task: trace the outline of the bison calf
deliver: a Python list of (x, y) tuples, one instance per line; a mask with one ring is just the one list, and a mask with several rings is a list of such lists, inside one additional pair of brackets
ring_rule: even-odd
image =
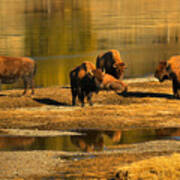
[(111, 75), (109, 74), (107, 74), (103, 72), (99, 69), (97, 69), (93, 71), (94, 75), (100, 84), (100, 86), (99, 84), (101, 90), (112, 90), (116, 92), (127, 92), (127, 90), (128, 86), (122, 81), (117, 79)]
[(75, 68), (70, 72), (70, 78), (72, 97), (72, 105), (76, 105), (76, 97), (78, 97), (83, 107), (84, 105), (84, 98), (87, 97), (87, 99), (90, 105), (92, 105), (92, 101), (91, 100), (93, 91), (94, 92), (98, 93), (99, 87), (98, 83), (100, 79), (100, 77), (98, 81), (92, 72), (95, 70), (95, 65), (89, 62), (83, 62), (82, 64)]
[(169, 59), (170, 60), (164, 61), (160, 61), (156, 69), (155, 73), (155, 77), (161, 82), (168, 79), (172, 80), (173, 93), (176, 98), (180, 98), (180, 91), (179, 93), (180, 87), (180, 56), (174, 56)]
[(123, 79), (124, 73), (124, 72), (126, 68), (125, 64), (122, 62), (119, 51), (115, 50), (110, 50), (106, 52), (97, 56), (96, 63), (96, 68), (98, 68), (102, 70), (103, 71), (104, 69), (106, 73), (110, 74), (116, 78), (119, 79)]
[(17, 80), (22, 79), (24, 83), (24, 90), (23, 94), (26, 94), (28, 86), (30, 85), (32, 89), (32, 94), (34, 94), (34, 77), (36, 69), (35, 61), (29, 58), (25, 57), (12, 57), (0, 56), (0, 83), (5, 84), (10, 84), (16, 82)]

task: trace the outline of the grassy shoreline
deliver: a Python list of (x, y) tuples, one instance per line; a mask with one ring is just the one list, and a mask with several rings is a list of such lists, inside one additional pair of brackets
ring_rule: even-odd
[(171, 83), (168, 81), (162, 84), (158, 82), (149, 82), (129, 83), (129, 92), (125, 95), (117, 94), (111, 91), (107, 92), (103, 91), (93, 95), (93, 101), (94, 105), (90, 106), (86, 103), (84, 108), (81, 108), (80, 103), (76, 106), (71, 106), (71, 94), (70, 89), (57, 87), (43, 88), (36, 89), (34, 96), (21, 96), (22, 90), (9, 90), (1, 92), (0, 103), (0, 128), (34, 128), (46, 130), (47, 129), (54, 129), (63, 130), (89, 128), (92, 129), (106, 129), (133, 128), (148, 128), (175, 127), (180, 126), (180, 101), (172, 97)]
[[(69, 88), (54, 87), (44, 88), (37, 88), (34, 96), (21, 96), (22, 90), (13, 90), (1, 91), (0, 96), (0, 129), (27, 129), (52, 130), (59, 130), (86, 129), (113, 130), (137, 128), (151, 128), (174, 127), (180, 127), (180, 100), (173, 98), (172, 91), (171, 82), (168, 81), (162, 84), (154, 80), (149, 82), (134, 82), (130, 83), (127, 95), (116, 94), (115, 92), (107, 92), (103, 91), (98, 94), (94, 94), (92, 99), (94, 103), (92, 107), (86, 104), (84, 108), (79, 105), (75, 107), (71, 106), (71, 93)], [(76, 177), (77, 179), (96, 178), (102, 178), (106, 179), (114, 177), (119, 170), (125, 166), (129, 168), (128, 171), (133, 172), (132, 168), (137, 166), (133, 164), (131, 168), (131, 163), (137, 163), (141, 160), (145, 160), (154, 157), (160, 158), (162, 156), (165, 158), (174, 153), (178, 155), (172, 155), (172, 160), (177, 156), (179, 159), (180, 147), (179, 141), (156, 141), (153, 143), (142, 143), (135, 145), (130, 145), (126, 147), (129, 151), (121, 153), (95, 155), (94, 159), (66, 160), (61, 152), (42, 151), (38, 152), (34, 151), (24, 152), (4, 152), (0, 159), (0, 169), (3, 173), (0, 177), (0, 179), (13, 179), (17, 178), (26, 179), (34, 179), (39, 180), (43, 177), (53, 176), (58, 178), (59, 176), (69, 178)], [(179, 176), (179, 172), (171, 171)], [(17, 166), (17, 162), (21, 162), (20, 165)], [(176, 169), (180, 168), (178, 163)], [(151, 168), (146, 171), (150, 172)], [(119, 146), (120, 149), (124, 147)], [(18, 172), (15, 174), (12, 172)]]

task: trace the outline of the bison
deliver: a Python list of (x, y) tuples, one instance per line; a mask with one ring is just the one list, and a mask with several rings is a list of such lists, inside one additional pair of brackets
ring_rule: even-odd
[(92, 105), (92, 101), (91, 100), (93, 91), (94, 92), (98, 93), (99, 89), (99, 82), (101, 81), (100, 79), (101, 77), (97, 80), (94, 75), (93, 73), (95, 70), (96, 69), (94, 64), (90, 63), (92, 62), (85, 61), (83, 63), (72, 70), (71, 70), (69, 75), (70, 75), (71, 90), (72, 96), (72, 105), (76, 105), (76, 98), (77, 96), (80, 101), (83, 108), (84, 104), (84, 98), (87, 97), (87, 99), (90, 105)]
[(0, 56), (0, 83), (5, 84), (10, 84), (15, 82), (19, 80), (20, 79), (22, 79), (24, 83), (24, 90), (23, 95), (25, 95), (27, 91), (29, 85), (31, 86), (32, 90), (32, 94), (34, 94), (34, 78), (33, 80), (36, 70), (36, 65), (34, 60), (26, 57), (12, 57)]
[(125, 69), (126, 69), (125, 63), (123, 62), (122, 62), (119, 51), (115, 50), (110, 50), (106, 52), (97, 56), (96, 61), (96, 68), (98, 68), (102, 70), (103, 72), (105, 69), (105, 72), (113, 76), (118, 79), (123, 79)]
[(96, 78), (100, 84), (99, 83), (100, 90), (112, 90), (116, 92), (127, 92), (128, 86), (121, 80), (117, 79), (111, 75), (103, 72), (99, 69), (97, 69), (93, 71), (93, 73)]
[(169, 59), (170, 60), (164, 61), (160, 61), (156, 69), (155, 73), (155, 77), (161, 82), (162, 82), (167, 79), (172, 80), (173, 93), (176, 98), (180, 98), (180, 91), (179, 93), (180, 85), (180, 56), (174, 56)]
[(127, 90), (127, 85), (120, 80), (116, 79), (116, 78), (109, 74), (107, 74), (101, 71), (101, 69), (96, 69), (94, 64), (91, 63), (86, 61), (72, 70), (71, 70), (69, 75), (70, 75), (71, 90), (72, 96), (72, 105), (76, 105), (76, 97), (78, 97), (81, 103), (82, 107), (84, 106), (84, 98), (87, 97), (87, 99), (90, 105), (92, 105), (92, 101), (91, 100), (93, 91), (94, 92), (98, 93), (101, 90), (113, 90), (117, 92), (126, 92)]

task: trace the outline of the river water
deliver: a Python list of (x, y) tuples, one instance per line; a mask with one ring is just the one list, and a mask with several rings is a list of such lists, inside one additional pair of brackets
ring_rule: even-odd
[[(36, 87), (45, 87), (59, 85), (61, 86), (69, 84), (69, 70), (78, 65), (85, 60), (95, 63), (98, 54), (109, 49), (116, 49), (120, 51), (121, 57), (128, 67), (125, 77), (127, 78), (142, 77), (153, 73), (156, 65), (159, 60), (167, 59), (173, 55), (180, 54), (180, 1), (178, 0), (123, 0), (37, 0), (33, 0), (29, 1), (25, 0), (0, 0), (0, 55), (15, 56), (27, 56), (32, 57), (37, 61), (38, 67), (36, 78)], [(5, 89), (10, 88), (19, 87), (23, 85), (18, 83), (16, 85), (4, 86)]]
[(6, 133), (0, 132), (0, 151), (15, 151), (22, 150), (26, 151), (39, 150), (53, 150), (71, 152), (89, 152), (106, 151), (110, 151), (114, 147), (130, 144), (142, 143), (150, 141), (161, 140), (173, 140), (180, 141), (180, 128), (165, 128), (163, 129), (143, 129), (121, 130), (113, 131), (91, 130), (87, 130), (89, 129), (84, 130), (74, 131), (79, 133), (79, 135), (70, 135), (68, 134), (52, 136), (40, 136), (12, 135)]

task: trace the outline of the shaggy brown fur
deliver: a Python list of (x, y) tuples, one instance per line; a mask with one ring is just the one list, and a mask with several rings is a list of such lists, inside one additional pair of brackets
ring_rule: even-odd
[(155, 73), (155, 77), (159, 79), (160, 82), (162, 82), (167, 79), (173, 80), (172, 81), (173, 91), (174, 95), (176, 98), (180, 98), (180, 91), (179, 93), (180, 87), (180, 56), (174, 56), (169, 59), (170, 60), (164, 61), (160, 61), (156, 69)]
[(83, 63), (72, 70), (69, 75), (70, 75), (71, 88), (72, 96), (72, 105), (76, 105), (76, 99), (77, 95), (78, 97), (81, 102), (82, 106), (84, 106), (84, 98), (87, 97), (87, 99), (90, 105), (92, 105), (92, 101), (91, 100), (93, 91), (97, 93), (99, 88), (98, 87), (98, 82), (100, 81), (97, 81), (93, 73), (94, 70), (95, 72), (95, 65), (90, 62), (86, 62), (88, 61), (84, 62)]
[(115, 50), (110, 50), (106, 52), (97, 56), (96, 63), (96, 68), (98, 68), (102, 70), (103, 71), (104, 69), (106, 73), (110, 74), (116, 78), (119, 79), (123, 79), (124, 73), (124, 72), (126, 68), (125, 64), (122, 62), (119, 51)]
[(3, 84), (10, 84), (15, 82), (20, 79), (22, 79), (24, 82), (24, 90), (23, 94), (26, 94), (28, 87), (28, 85), (30, 85), (32, 89), (32, 94), (34, 94), (34, 77), (36, 69), (35, 61), (29, 58), (25, 57), (12, 57), (0, 56), (0, 82)]
[(101, 89), (106, 90), (113, 90), (117, 92), (127, 92), (127, 87), (128, 87), (125, 83), (120, 80), (116, 79), (116, 78), (109, 74), (107, 74), (103, 72), (99, 69), (97, 69), (94, 71), (93, 72), (95, 76), (99, 81), (100, 83), (101, 81), (100, 87)]

